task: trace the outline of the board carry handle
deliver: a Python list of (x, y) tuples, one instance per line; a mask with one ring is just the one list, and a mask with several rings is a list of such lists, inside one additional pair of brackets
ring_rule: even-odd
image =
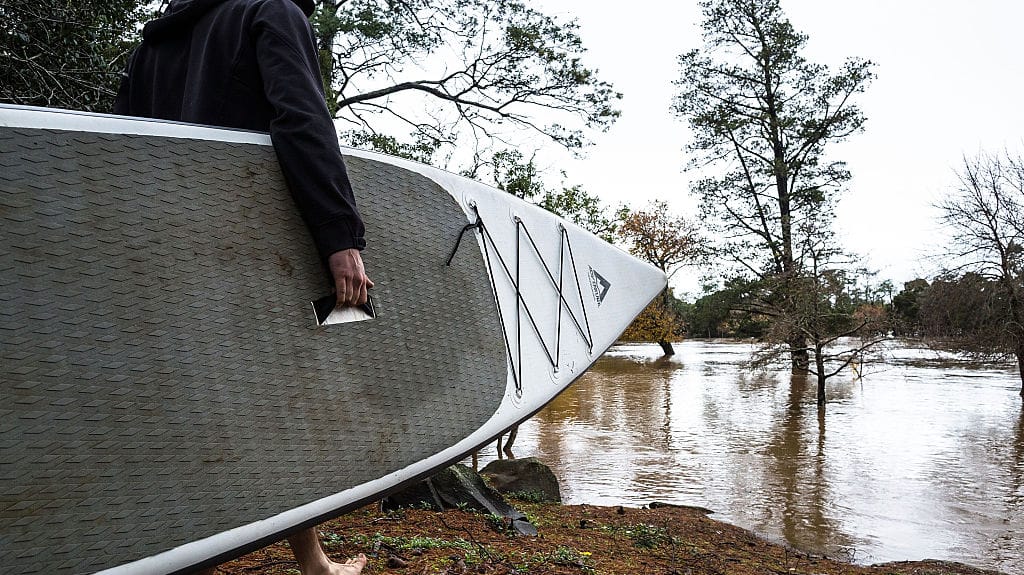
[(323, 326), (369, 320), (377, 317), (373, 298), (368, 294), (366, 303), (356, 306), (336, 307), (337, 297), (335, 293), (331, 293), (310, 302), (313, 308), (315, 319), (318, 326)]

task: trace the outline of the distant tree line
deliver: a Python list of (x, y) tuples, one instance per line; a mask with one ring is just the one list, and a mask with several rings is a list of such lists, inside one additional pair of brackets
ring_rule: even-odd
[(1011, 318), (1010, 301), (997, 282), (974, 272), (966, 272), (961, 275), (943, 274), (931, 280), (917, 279), (907, 283), (902, 291), (893, 298), (892, 310), (895, 316), (895, 333), (904, 337), (935, 339), (937, 345), (973, 352), (980, 356), (1005, 357), (1014, 351), (1010, 342), (1007, 318)]

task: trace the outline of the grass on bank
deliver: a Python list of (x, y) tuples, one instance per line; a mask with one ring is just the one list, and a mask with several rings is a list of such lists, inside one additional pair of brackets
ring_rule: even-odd
[[(539, 527), (539, 537), (516, 536), (486, 514), (459, 509), (440, 512), (423, 509), (406, 509), (384, 513), (372, 505), (319, 526), (324, 549), (338, 561), (364, 552), (371, 560), (364, 574), (449, 575), (485, 574), (490, 575), (637, 575), (994, 575), (990, 572), (956, 564), (931, 561), (862, 566), (836, 559), (817, 556), (768, 542), (748, 531), (709, 518), (704, 510), (683, 507), (633, 508), (578, 505), (568, 506), (514, 499), (514, 504)], [(220, 566), (217, 573), (236, 575), (291, 575), (299, 572), (286, 545), (279, 543)]]

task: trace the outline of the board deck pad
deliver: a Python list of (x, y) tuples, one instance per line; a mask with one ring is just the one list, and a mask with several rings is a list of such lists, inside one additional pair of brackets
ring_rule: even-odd
[(309, 302), (329, 292), (330, 283), (284, 185), (271, 147), (206, 140), (6, 127), (0, 133), (0, 326), (3, 398), (0, 407), (0, 559), (8, 573), (84, 573), (109, 568), (268, 517), (398, 470), (458, 442), (491, 418), (506, 392), (508, 360), (491, 284), (480, 251), (462, 250), (449, 267), (444, 263), (468, 216), (437, 183), (403, 168), (358, 157), (345, 158), (367, 230), (366, 268), (374, 283), (375, 319), (316, 328)]

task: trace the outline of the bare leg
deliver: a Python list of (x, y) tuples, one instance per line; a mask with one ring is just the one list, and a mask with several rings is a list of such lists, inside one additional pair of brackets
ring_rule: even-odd
[(513, 426), (509, 431), (503, 450), (509, 459), (516, 459), (512, 451), (512, 447), (516, 439), (518, 430), (518, 426)]
[(502, 435), (499, 435), (497, 439), (496, 446), (498, 459), (501, 460), (503, 459), (502, 442)]
[(342, 564), (331, 561), (324, 552), (320, 544), (315, 528), (310, 528), (290, 536), (288, 540), (299, 566), (302, 575), (358, 575), (366, 564), (367, 560), (362, 553)]

